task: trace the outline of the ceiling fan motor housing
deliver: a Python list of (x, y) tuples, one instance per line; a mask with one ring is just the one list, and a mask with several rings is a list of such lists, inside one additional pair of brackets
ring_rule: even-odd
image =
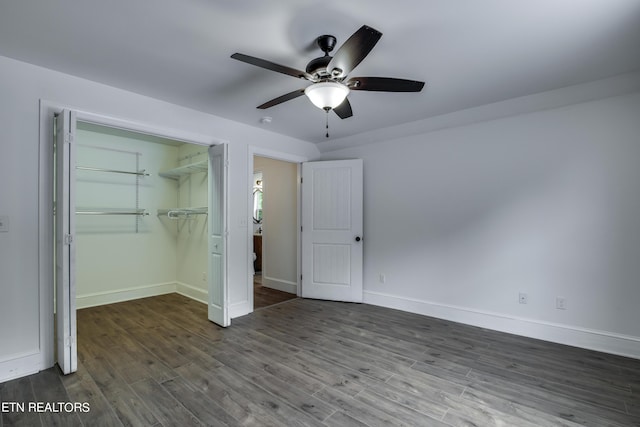
[(326, 69), (328, 65), (332, 58), (333, 57), (326, 55), (328, 56), (319, 57), (314, 59), (310, 61), (306, 67), (306, 72), (311, 75), (321, 79), (325, 78), (330, 76)]
[(326, 68), (332, 58), (329, 54), (334, 48), (336, 44), (336, 38), (331, 35), (322, 35), (316, 38), (316, 43), (321, 50), (325, 53), (325, 55), (314, 59), (309, 62), (306, 68), (306, 72), (319, 78), (325, 78), (330, 77), (330, 73), (327, 72)]

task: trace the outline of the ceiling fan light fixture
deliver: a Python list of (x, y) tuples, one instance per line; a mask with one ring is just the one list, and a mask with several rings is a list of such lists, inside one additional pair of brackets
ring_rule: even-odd
[(319, 108), (325, 110), (329, 110), (338, 107), (345, 99), (349, 93), (349, 89), (346, 85), (336, 82), (322, 82), (309, 85), (304, 92), (313, 104)]

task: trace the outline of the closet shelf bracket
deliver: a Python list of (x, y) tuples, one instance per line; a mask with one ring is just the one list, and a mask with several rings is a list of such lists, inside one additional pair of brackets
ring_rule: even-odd
[(180, 208), (162, 209), (158, 209), (158, 216), (165, 216), (170, 219), (192, 219), (196, 215), (208, 215), (208, 207), (196, 207), (194, 208)]

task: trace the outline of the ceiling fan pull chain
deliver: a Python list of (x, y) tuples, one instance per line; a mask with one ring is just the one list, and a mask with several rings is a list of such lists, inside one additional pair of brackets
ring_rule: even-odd
[(329, 138), (329, 128), (328, 123), (329, 111), (331, 111), (327, 109), (326, 112), (326, 138)]

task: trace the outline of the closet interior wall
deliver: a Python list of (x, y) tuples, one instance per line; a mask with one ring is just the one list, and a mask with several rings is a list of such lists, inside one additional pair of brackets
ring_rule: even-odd
[[(177, 292), (207, 304), (208, 297), (208, 216), (204, 214), (193, 214), (177, 220), (178, 225), (177, 242)], [(178, 207), (183, 208), (194, 208), (199, 211), (202, 207), (208, 207), (208, 172), (204, 171), (191, 173), (181, 178), (178, 189)], [(208, 151), (206, 147), (190, 144), (182, 144), (178, 150), (179, 166), (208, 162)]]
[[(180, 159), (191, 145), (146, 135), (79, 122), (76, 134), (77, 148), (76, 196), (77, 211), (110, 212), (124, 210), (144, 209), (145, 215), (76, 215), (76, 242), (77, 246), (76, 279), (76, 302), (78, 309), (178, 291), (192, 297), (197, 294), (202, 300), (203, 292), (187, 292), (192, 288), (204, 289), (204, 298), (206, 302), (206, 287), (189, 277), (179, 277), (179, 264), (186, 258), (178, 253), (182, 249), (189, 251), (195, 257), (195, 251), (191, 251), (196, 230), (203, 235), (199, 238), (206, 241), (206, 215), (198, 215), (199, 219), (173, 219), (158, 213), (164, 210), (186, 206), (187, 201), (197, 199), (203, 206), (207, 206), (206, 185), (203, 194), (197, 194), (187, 181), (206, 180), (206, 172), (198, 174), (205, 177), (186, 177), (178, 181), (160, 176), (159, 172), (175, 168), (181, 164)], [(105, 169), (121, 171), (144, 171), (148, 176), (106, 172), (90, 169)], [(206, 245), (202, 254), (206, 268)], [(207, 148), (194, 146), (205, 153)]]

